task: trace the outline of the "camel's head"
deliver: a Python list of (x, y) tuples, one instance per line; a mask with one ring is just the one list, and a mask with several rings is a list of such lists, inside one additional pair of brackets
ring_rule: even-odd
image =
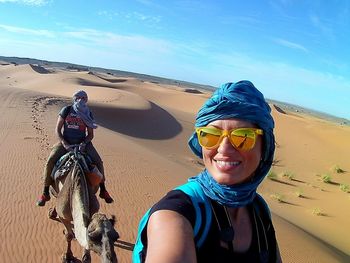
[(108, 219), (106, 215), (97, 213), (92, 216), (91, 222), (88, 227), (88, 237), (89, 249), (90, 249), (102, 257), (104, 263), (116, 263), (117, 261), (116, 255), (114, 251), (114, 243), (120, 236), (114, 228), (115, 218), (113, 215), (111, 219)]

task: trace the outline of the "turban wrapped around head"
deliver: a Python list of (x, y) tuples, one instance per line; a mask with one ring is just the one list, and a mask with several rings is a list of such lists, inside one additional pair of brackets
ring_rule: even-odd
[[(72, 106), (75, 111), (88, 127), (95, 129), (97, 128), (97, 126), (89, 108), (86, 103), (88, 101), (88, 97), (87, 93), (83, 90), (79, 90), (73, 94), (73, 104)], [(86, 100), (77, 99), (79, 98), (83, 98)]]
[[(273, 132), (274, 125), (274, 121), (271, 115), (271, 109), (267, 103), (262, 93), (249, 81), (244, 80), (236, 83), (227, 83), (222, 85), (213, 93), (212, 97), (207, 100), (199, 111), (196, 118), (195, 126), (200, 127), (205, 126), (216, 120), (227, 119), (231, 119), (233, 118), (251, 122), (256, 125), (264, 131), (263, 139), (264, 137), (262, 160), (255, 174), (262, 180), (269, 170), (272, 164), (275, 148), (275, 140)], [(196, 155), (202, 158), (202, 149), (198, 141), (196, 133), (194, 132), (188, 142), (191, 149)]]
[(86, 98), (86, 102), (88, 100), (88, 96), (86, 92), (83, 90), (78, 90), (80, 91), (76, 91), (73, 95), (73, 103), (77, 97), (82, 97)]

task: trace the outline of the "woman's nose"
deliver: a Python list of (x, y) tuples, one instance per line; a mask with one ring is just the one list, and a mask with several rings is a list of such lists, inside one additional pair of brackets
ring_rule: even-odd
[(231, 143), (228, 137), (226, 136), (225, 136), (220, 143), (217, 151), (222, 153), (224, 152), (231, 151), (229, 152), (233, 151), (237, 151), (236, 150)]

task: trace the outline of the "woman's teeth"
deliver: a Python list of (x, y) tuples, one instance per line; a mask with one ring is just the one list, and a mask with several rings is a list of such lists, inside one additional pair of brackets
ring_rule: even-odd
[(242, 162), (238, 161), (230, 162), (224, 161), (215, 161), (221, 166), (237, 166)]

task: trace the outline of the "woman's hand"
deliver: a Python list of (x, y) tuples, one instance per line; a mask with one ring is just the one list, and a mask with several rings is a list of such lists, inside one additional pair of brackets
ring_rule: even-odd
[(79, 147), (79, 151), (84, 153), (86, 150), (86, 143), (82, 142), (83, 143), (80, 143)]

